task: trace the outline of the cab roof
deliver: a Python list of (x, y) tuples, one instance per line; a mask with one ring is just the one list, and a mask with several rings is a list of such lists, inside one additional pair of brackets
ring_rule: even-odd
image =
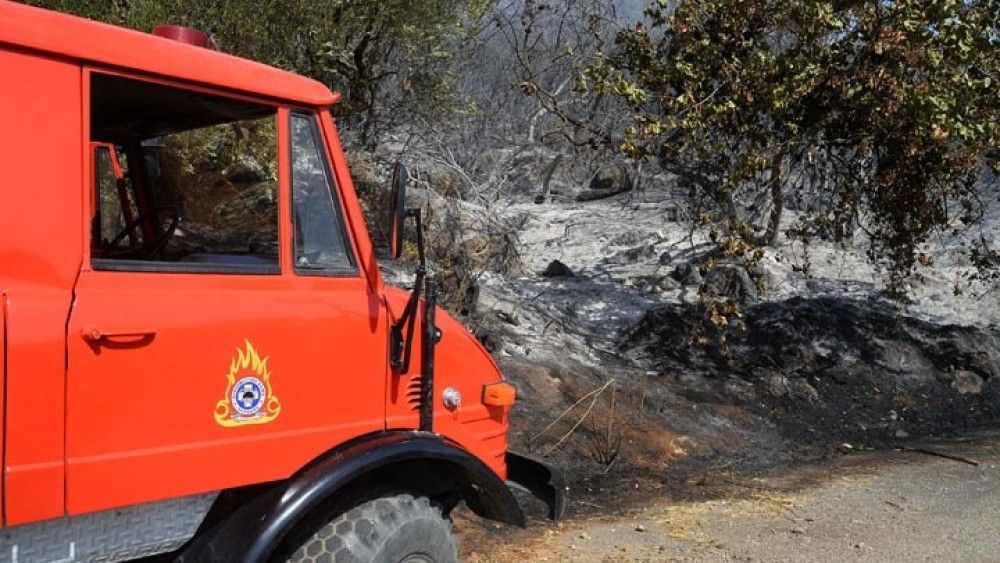
[(171, 78), (309, 106), (328, 106), (336, 103), (340, 96), (317, 81), (256, 62), (189, 44), (65, 14), (19, 4), (6, 0), (0, 0), (0, 47), (5, 46), (44, 53), (57, 58), (69, 59), (106, 68), (132, 71), (164, 78)]

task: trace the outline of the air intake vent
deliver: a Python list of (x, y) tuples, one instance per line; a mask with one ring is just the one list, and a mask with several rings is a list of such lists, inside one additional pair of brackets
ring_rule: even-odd
[(407, 404), (408, 404), (413, 411), (418, 411), (420, 406), (422, 381), (421, 375), (417, 374), (412, 376), (407, 384), (405, 394)]

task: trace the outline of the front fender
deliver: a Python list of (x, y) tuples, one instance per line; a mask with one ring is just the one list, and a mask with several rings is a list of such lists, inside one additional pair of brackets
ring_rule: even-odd
[(386, 432), (365, 437), (331, 451), (318, 459), (289, 479), (274, 485), (237, 508), (194, 541), (179, 557), (180, 561), (238, 561), (255, 562), (266, 561), (283, 539), (299, 521), (326, 500), (357, 479), (395, 464), (418, 460), (434, 462), (443, 470), (450, 471), (468, 490), (465, 500), (472, 510), (484, 517), (524, 527), (525, 518), (516, 500), (504, 483), (485, 463), (462, 449), (433, 434), (401, 431)]
[(524, 490), (545, 503), (548, 508), (548, 516), (550, 520), (559, 520), (564, 516), (566, 503), (566, 489), (561, 473), (552, 467), (538, 460), (509, 451), (505, 454), (509, 485)]

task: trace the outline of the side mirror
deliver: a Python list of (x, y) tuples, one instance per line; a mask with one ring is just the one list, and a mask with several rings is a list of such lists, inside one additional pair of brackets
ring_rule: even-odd
[[(418, 263), (413, 289), (402, 313), (393, 323), (390, 329), (389, 361), (394, 373), (405, 373), (409, 371), (412, 349), (415, 338), (417, 318), (420, 317), (421, 347), (419, 429), (425, 432), (433, 432), (435, 348), (441, 334), (435, 323), (437, 292), (437, 282), (427, 270), (421, 208), (405, 209), (405, 197), (409, 174), (407, 168), (398, 160), (393, 170), (389, 216), (390, 226), (390, 257), (397, 260), (402, 252), (404, 223), (409, 217), (414, 220)], [(419, 303), (423, 292), (424, 306), (420, 311)]]
[(389, 214), (390, 229), (389, 238), (390, 255), (392, 259), (398, 259), (402, 252), (404, 222), (408, 213), (405, 207), (406, 191), (409, 175), (407, 168), (401, 162), (397, 161), (394, 167), (391, 184), (391, 196)]

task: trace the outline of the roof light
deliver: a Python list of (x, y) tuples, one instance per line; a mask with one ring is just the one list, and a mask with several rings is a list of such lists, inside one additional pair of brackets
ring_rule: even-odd
[(160, 25), (153, 29), (152, 35), (161, 37), (204, 48), (213, 48), (208, 34), (202, 31), (196, 29), (174, 25)]

